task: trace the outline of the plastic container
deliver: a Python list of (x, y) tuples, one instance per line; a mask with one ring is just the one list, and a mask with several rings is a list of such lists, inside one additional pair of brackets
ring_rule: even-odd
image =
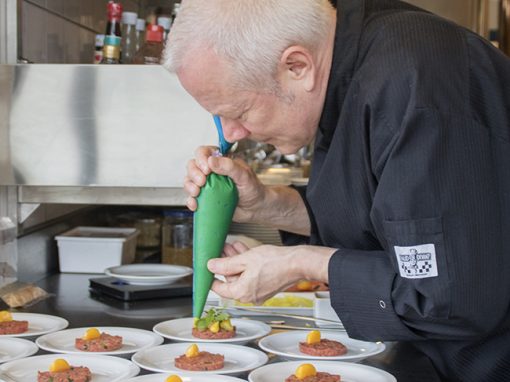
[(134, 228), (85, 227), (77, 227), (73, 229), (55, 237), (58, 245), (60, 272), (79, 273), (103, 273), (106, 268), (123, 264), (128, 264), (133, 262), (135, 257), (136, 241), (139, 231)]
[(162, 228), (162, 263), (168, 264), (181, 265), (193, 267), (193, 212), (184, 210), (166, 210), (164, 213), (165, 217)]
[(139, 18), (137, 19), (136, 28), (136, 38), (135, 49), (135, 53), (143, 46), (145, 39), (145, 27), (146, 23), (144, 19)]
[[(340, 319), (331, 305), (330, 292), (315, 292), (315, 300), (313, 316), (316, 318), (319, 318), (338, 322), (338, 324), (341, 324)], [(329, 326), (334, 324), (323, 321), (316, 321), (316, 325), (320, 327)]]
[(121, 55), (121, 60), (123, 64), (131, 64), (133, 59), (136, 52), (136, 41), (137, 37), (136, 34), (137, 14), (134, 12), (123, 12), (122, 17), (122, 32)]
[(181, 4), (179, 3), (174, 3), (172, 13), (172, 23), (174, 22), (180, 10)]
[(157, 19), (157, 24), (163, 27), (164, 28), (163, 37), (163, 44), (165, 44), (171, 27), (172, 21), (171, 17), (166, 17), (162, 16)]
[(117, 216), (115, 219), (115, 226), (124, 228), (128, 227), (131, 228), (135, 228), (139, 231), (139, 235), (137, 239), (137, 249), (160, 249), (161, 245), (161, 229), (162, 221), (162, 217), (146, 213), (130, 212)]
[(145, 37), (146, 42), (135, 54), (133, 61), (134, 64), (160, 64), (162, 54), (164, 46), (163, 45), (163, 36), (164, 30), (162, 26), (158, 25), (153, 25), (149, 24), (147, 27)]

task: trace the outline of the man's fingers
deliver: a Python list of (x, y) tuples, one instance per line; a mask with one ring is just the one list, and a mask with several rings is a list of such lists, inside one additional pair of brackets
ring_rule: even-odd
[(242, 273), (245, 269), (245, 265), (243, 261), (239, 259), (239, 256), (233, 256), (235, 257), (230, 257), (214, 259), (209, 260), (207, 264), (209, 270), (214, 273), (226, 276), (231, 276), (236, 275)]
[(187, 194), (193, 197), (197, 197), (200, 193), (200, 187), (198, 186), (186, 176), (184, 180), (184, 189)]
[(229, 276), (225, 277), (226, 281), (230, 283), (237, 282), (235, 281), (239, 280), (240, 276), (238, 275), (234, 275), (236, 276)]
[(197, 167), (206, 175), (208, 175), (211, 171), (211, 170), (208, 164), (208, 159), (214, 152), (218, 151), (218, 148), (213, 146), (201, 146), (196, 149), (195, 154), (195, 160), (194, 160)]
[(223, 282), (219, 280), (215, 279), (210, 289), (219, 295), (224, 298), (232, 299), (236, 299), (237, 296), (234, 294), (235, 290), (236, 289), (231, 286), (235, 285), (228, 282)]
[(238, 253), (242, 253), (248, 251), (249, 249), (250, 248), (243, 243), (239, 241), (237, 241), (232, 244), (233, 248), (234, 251)]
[(188, 197), (187, 201), (186, 202), (186, 206), (187, 206), (189, 210), (194, 211), (197, 209), (197, 204), (196, 199), (192, 197)]
[(238, 185), (246, 183), (249, 181), (250, 173), (249, 167), (241, 160), (233, 160), (227, 157), (216, 157), (212, 156), (208, 158), (208, 165), (212, 171), (221, 175), (227, 175)]
[(201, 188), (204, 184), (205, 186), (206, 178), (206, 174), (202, 169), (198, 167), (197, 161), (195, 159), (191, 159), (193, 160), (188, 161), (187, 168), (187, 175), (185, 179), (190, 181), (194, 183)]
[(239, 253), (232, 244), (226, 243), (223, 249), (223, 257), (231, 257), (239, 254)]

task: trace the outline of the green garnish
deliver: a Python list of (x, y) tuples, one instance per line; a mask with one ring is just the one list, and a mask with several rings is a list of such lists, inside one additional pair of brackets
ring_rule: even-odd
[(197, 320), (193, 325), (200, 331), (204, 331), (208, 329), (213, 323), (228, 320), (230, 319), (230, 315), (222, 310), (217, 310), (212, 308), (205, 312), (205, 316)]

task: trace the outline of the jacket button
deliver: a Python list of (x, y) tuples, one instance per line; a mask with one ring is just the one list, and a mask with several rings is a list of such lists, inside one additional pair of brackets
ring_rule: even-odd
[(386, 303), (382, 300), (379, 301), (379, 306), (383, 309), (387, 308), (386, 307)]

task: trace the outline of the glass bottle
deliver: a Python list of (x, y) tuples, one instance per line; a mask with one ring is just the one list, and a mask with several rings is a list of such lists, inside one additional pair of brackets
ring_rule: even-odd
[(163, 27), (156, 25), (149, 24), (146, 31), (145, 43), (136, 53), (133, 62), (135, 64), (160, 64), (161, 57), (163, 49)]
[(145, 25), (146, 23), (144, 19), (139, 18), (137, 19), (136, 28), (136, 36), (135, 53), (141, 48), (144, 43), (145, 39)]
[(129, 64), (131, 63), (136, 52), (136, 32), (137, 14), (133, 12), (122, 12), (122, 42), (121, 46), (122, 56), (122, 64)]
[(162, 263), (181, 265), (192, 267), (193, 263), (193, 212), (185, 210), (167, 210), (163, 212), (165, 216), (162, 227)]
[(106, 37), (102, 34), (97, 34), (95, 40), (95, 47), (94, 60), (94, 64), (97, 64), (101, 63), (103, 57), (104, 37)]
[(120, 53), (121, 37), (109, 35), (104, 38), (103, 56), (101, 64), (120, 64)]
[(110, 0), (107, 5), (107, 23), (105, 35), (112, 35), (116, 36), (121, 37), (121, 25), (122, 9), (122, 5), (112, 0)]

